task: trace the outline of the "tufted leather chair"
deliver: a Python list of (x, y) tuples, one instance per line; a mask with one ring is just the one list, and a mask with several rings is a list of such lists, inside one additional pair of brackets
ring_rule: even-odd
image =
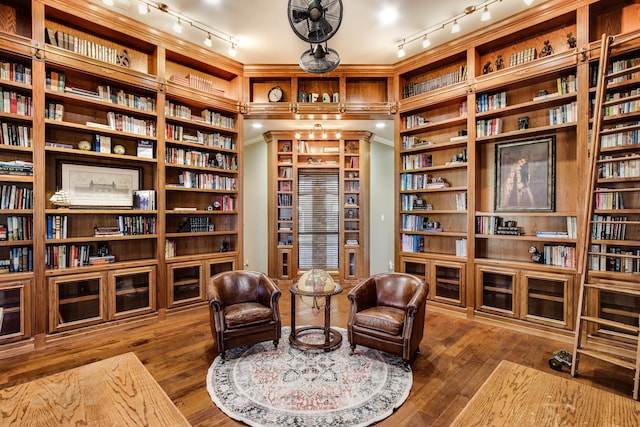
[(281, 334), (281, 323), (279, 307), (280, 290), (272, 280), (263, 273), (244, 270), (223, 272), (211, 277), (206, 289), (210, 307), (210, 324), (212, 333), (217, 345), (217, 349), (223, 360), (226, 358), (226, 350), (237, 347), (251, 345), (264, 341), (271, 340), (277, 348)]
[(426, 300), (428, 293), (428, 289), (425, 283), (417, 277), (402, 273), (380, 273), (363, 280), (348, 293), (350, 308), (347, 329), (348, 338), (352, 352), (355, 351), (356, 345), (361, 345), (401, 356), (407, 369), (413, 356), (418, 350), (420, 342), (423, 337)]

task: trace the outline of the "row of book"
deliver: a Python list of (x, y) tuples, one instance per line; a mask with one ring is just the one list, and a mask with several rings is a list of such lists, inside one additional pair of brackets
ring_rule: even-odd
[(205, 122), (216, 126), (228, 129), (233, 129), (235, 126), (235, 119), (232, 117), (224, 115), (218, 112), (206, 109), (201, 112), (201, 115)]
[(638, 177), (640, 176), (640, 153), (626, 154), (625, 157), (601, 156), (601, 160), (606, 162), (600, 162), (599, 171), (599, 177), (604, 179)]
[(283, 192), (291, 192), (292, 190), (292, 181), (278, 181), (278, 191)]
[(25, 161), (17, 160), (13, 160), (11, 161), (0, 161), (0, 175), (10, 175), (29, 176), (33, 176), (33, 163)]
[(568, 104), (562, 105), (555, 108), (549, 109), (549, 125), (553, 125), (569, 123), (577, 122), (577, 104), (575, 101)]
[(126, 50), (123, 50), (121, 54), (117, 49), (79, 37), (61, 30), (56, 30), (46, 27), (46, 42), (54, 46), (94, 59), (116, 65), (129, 66)]
[(613, 101), (618, 101), (625, 98), (631, 98), (630, 101), (604, 106), (604, 116), (613, 116), (623, 114), (632, 113), (640, 111), (640, 100), (638, 100), (638, 95), (640, 95), (640, 89), (633, 89), (633, 90), (625, 92), (608, 93), (606, 97), (606, 102)]
[(477, 137), (483, 137), (493, 135), (497, 135), (502, 133), (503, 118), (493, 118), (491, 119), (476, 120), (476, 131)]
[(215, 209), (224, 211), (229, 212), (235, 211), (236, 207), (236, 202), (235, 198), (230, 195), (216, 195), (214, 198), (214, 203), (213, 205)]
[(543, 264), (567, 268), (576, 268), (576, 249), (574, 246), (558, 245), (552, 245), (544, 244), (542, 253), (543, 257), (542, 260)]
[(406, 155), (402, 156), (402, 166), (403, 170), (408, 170), (429, 167), (433, 166), (432, 154), (420, 153), (416, 154)]
[(402, 149), (405, 150), (413, 148), (416, 148), (424, 146), (425, 147), (432, 145), (431, 142), (420, 138), (416, 136), (402, 136)]
[(640, 273), (640, 248), (622, 248), (615, 246), (610, 246), (602, 244), (591, 244), (589, 252), (589, 269), (593, 271), (606, 271), (628, 273)]
[(420, 82), (411, 82), (402, 86), (402, 97), (403, 99), (438, 89), (467, 80), (467, 70), (466, 66), (462, 65), (457, 68), (457, 69), (436, 77)]
[(174, 75), (170, 77), (170, 81), (182, 85), (206, 92), (212, 93), (217, 95), (224, 96), (225, 91), (215, 86), (213, 80), (206, 78), (193, 74), (189, 74), (184, 77)]
[(23, 95), (15, 91), (6, 89), (0, 86), (0, 100), (2, 100), (1, 108), (0, 112), (13, 114), (32, 117), (32, 98), (29, 96)]
[(507, 93), (504, 91), (496, 93), (490, 94), (481, 94), (477, 95), (476, 100), (476, 112), (484, 112), (491, 111), (507, 107)]
[(14, 184), (2, 184), (0, 187), (0, 209), (33, 209), (33, 188), (21, 187)]
[(97, 93), (100, 99), (106, 102), (110, 102), (114, 104), (130, 107), (144, 111), (148, 111), (152, 112), (156, 110), (156, 102), (154, 98), (148, 96), (144, 96), (127, 92), (121, 89), (114, 90), (108, 85), (98, 85), (97, 89)]
[(234, 191), (237, 187), (237, 179), (234, 177), (229, 177), (212, 174), (202, 173), (196, 173), (189, 171), (182, 171), (178, 176), (179, 183), (177, 187), (192, 188), (222, 190)]
[(280, 169), (280, 173), (279, 174), (280, 178), (292, 178), (293, 170), (293, 168), (289, 166), (285, 167), (278, 168)]
[(401, 252), (419, 253), (424, 252), (425, 248), (425, 239), (423, 235), (405, 234), (401, 234)]
[(31, 216), (7, 216), (6, 220), (6, 224), (0, 224), (0, 240), (14, 241), (29, 240), (33, 240), (33, 221)]
[(347, 192), (359, 192), (360, 190), (360, 182), (358, 181), (345, 181), (344, 184), (344, 191)]
[(483, 235), (518, 235), (522, 234), (521, 228), (513, 221), (509, 221), (505, 222), (503, 218), (498, 216), (493, 216), (481, 215), (475, 217), (476, 225), (476, 234)]
[(28, 147), (32, 146), (32, 126), (22, 125), (12, 123), (0, 122), (0, 126), (2, 131), (0, 134), (0, 144), (5, 145)]
[(219, 133), (208, 133), (196, 130), (194, 135), (185, 133), (185, 126), (168, 123), (165, 126), (165, 137), (170, 140), (205, 145), (205, 146), (232, 150), (235, 149), (235, 139), (232, 137), (223, 135)]
[(277, 199), (277, 205), (280, 206), (284, 206), (288, 207), (293, 206), (293, 195), (291, 194), (285, 194), (279, 193)]
[(107, 112), (107, 122), (111, 129), (118, 131), (141, 135), (154, 137), (156, 133), (156, 125), (154, 120), (146, 119), (140, 119), (115, 112)]
[(47, 215), (46, 218), (47, 233), (46, 235), (47, 239), (62, 239), (67, 238), (68, 228), (68, 215)]
[(63, 121), (64, 111), (64, 105), (60, 103), (48, 103), (47, 107), (45, 110), (45, 119), (47, 119), (59, 121)]
[(467, 255), (467, 239), (463, 238), (464, 239), (456, 239), (455, 242), (455, 255), (459, 257), (466, 257)]
[(133, 208), (141, 210), (153, 210), (157, 209), (156, 204), (156, 194), (155, 190), (133, 190)]
[(595, 209), (605, 210), (620, 209), (624, 209), (624, 201), (622, 192), (616, 191), (601, 187), (597, 187), (596, 190), (594, 204)]
[(165, 258), (169, 259), (177, 256), (177, 244), (175, 240), (166, 239), (165, 244)]
[(403, 173), (401, 176), (401, 190), (413, 190), (436, 189), (447, 188), (450, 184), (440, 177), (434, 177), (429, 174), (423, 174)]
[(402, 117), (402, 128), (405, 129), (413, 129), (411, 128), (422, 126), (431, 122), (425, 118), (421, 115), (409, 115)]
[(213, 224), (210, 224), (210, 217), (188, 217), (181, 223), (177, 231), (180, 232), (203, 232), (214, 231)]
[(74, 268), (96, 264), (101, 264), (116, 261), (112, 255), (102, 256), (91, 256), (92, 249), (89, 244), (82, 244), (80, 245), (72, 244), (70, 245), (47, 245), (45, 252), (45, 263), (46, 269), (51, 270), (69, 268)]
[(626, 216), (622, 216), (602, 215), (594, 214), (592, 222), (592, 240), (624, 240), (626, 237), (626, 223), (628, 219)]
[[(640, 139), (639, 140), (640, 132), (637, 128), (636, 130), (628, 130), (617, 133), (601, 135), (601, 148), (610, 147), (630, 145), (635, 145), (639, 143)], [(628, 124), (615, 125), (618, 128), (623, 128), (628, 126), (633, 127), (637, 127), (640, 123), (640, 122), (636, 121)]]
[(132, 215), (118, 215), (117, 220), (118, 228), (122, 236), (157, 234), (156, 221), (156, 217), (152, 216)]
[(439, 232), (444, 231), (439, 226), (439, 222), (430, 221), (428, 217), (423, 216), (419, 215), (403, 214), (401, 217), (401, 226), (403, 231), (435, 232)]
[(32, 69), (28, 66), (21, 63), (14, 62), (0, 61), (0, 79), (6, 80), (27, 85), (32, 85)]
[(66, 81), (66, 74), (57, 71), (51, 70), (46, 71), (45, 84), (45, 88), (52, 91), (61, 93), (65, 93)]
[(190, 166), (207, 167), (229, 170), (237, 170), (238, 167), (237, 156), (220, 153), (203, 152), (195, 150), (172, 147), (167, 147), (165, 151), (165, 161), (170, 164)]
[(33, 271), (33, 248), (26, 246), (23, 247), (14, 247), (9, 249), (8, 254), (8, 258), (0, 259), (0, 274)]
[(345, 165), (346, 168), (356, 169), (359, 168), (359, 157), (357, 156), (350, 156), (347, 161)]
[[(626, 58), (628, 59), (623, 59), (612, 61), (609, 67), (608, 73), (615, 73), (636, 67), (640, 64), (640, 58)], [(613, 79), (609, 79), (609, 82), (612, 83), (622, 82), (626, 80), (639, 79), (640, 77), (640, 71), (632, 71), (627, 74)], [(592, 67), (595, 71), (597, 76), (597, 67)]]
[(532, 47), (514, 53), (510, 55), (509, 63), (509, 67), (515, 66), (535, 60), (537, 57), (536, 48)]
[(191, 108), (185, 105), (175, 103), (169, 100), (167, 100), (165, 104), (165, 114), (166, 116), (182, 118), (190, 120), (194, 119), (192, 117), (192, 113)]

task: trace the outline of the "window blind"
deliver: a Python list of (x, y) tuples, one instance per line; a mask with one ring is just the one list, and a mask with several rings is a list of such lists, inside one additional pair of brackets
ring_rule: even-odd
[(315, 171), (298, 171), (298, 268), (302, 270), (314, 268), (330, 270), (337, 270), (339, 265), (339, 177), (337, 172)]

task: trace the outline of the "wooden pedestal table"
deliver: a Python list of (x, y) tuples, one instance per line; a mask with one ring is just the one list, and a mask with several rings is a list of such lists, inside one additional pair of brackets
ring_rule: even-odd
[[(331, 297), (342, 292), (343, 288), (339, 284), (335, 284), (335, 288), (330, 291), (310, 291), (299, 289), (297, 284), (295, 283), (288, 287), (291, 295), (291, 332), (289, 338), (291, 345), (302, 350), (312, 350), (310, 349), (329, 351), (333, 350), (339, 347), (342, 341), (342, 334), (331, 328), (330, 318), (331, 306)], [(296, 296), (306, 297), (313, 299), (314, 305), (319, 300), (324, 299), (324, 327), (312, 326), (296, 328)], [(324, 341), (320, 343), (307, 342), (300, 339), (302, 336), (307, 335), (311, 332), (318, 332), (319, 330), (324, 336)]]
[(188, 422), (160, 386), (132, 352), (54, 374), (0, 390), (0, 425), (23, 425), (44, 426), (67, 425), (102, 426), (190, 426)]

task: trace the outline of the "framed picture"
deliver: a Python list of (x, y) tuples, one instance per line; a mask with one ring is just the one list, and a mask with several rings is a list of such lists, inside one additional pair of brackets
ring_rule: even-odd
[(495, 156), (495, 212), (555, 211), (555, 135), (541, 138), (507, 142), (496, 145)]
[(112, 167), (91, 166), (68, 163), (61, 163), (61, 188), (67, 191), (72, 207), (133, 208), (133, 192), (139, 189), (140, 173), (138, 169), (128, 169)]

